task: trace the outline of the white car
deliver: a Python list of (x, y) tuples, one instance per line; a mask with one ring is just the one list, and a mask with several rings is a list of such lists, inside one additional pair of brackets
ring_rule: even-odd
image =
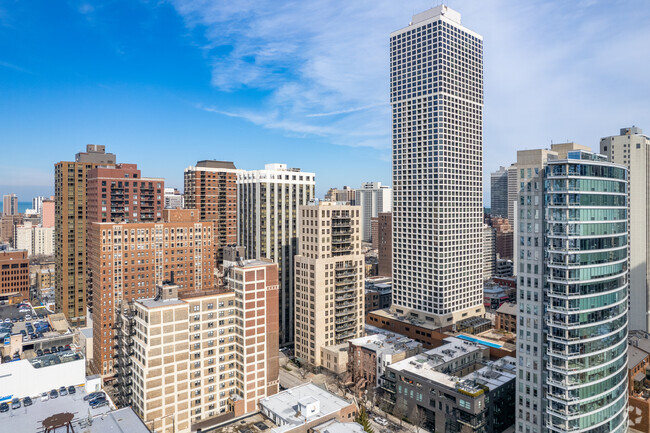
[(47, 392), (43, 392), (41, 395), (41, 396), (40, 400), (43, 401), (47, 401), (49, 400), (49, 396)]
[(27, 321), (31, 320), (32, 316), (31, 318), (31, 315), (27, 314), (26, 316), (25, 314), (25, 320)]
[(385, 419), (381, 417), (375, 417), (375, 421), (379, 424), (383, 426), (387, 426), (388, 425), (388, 421)]

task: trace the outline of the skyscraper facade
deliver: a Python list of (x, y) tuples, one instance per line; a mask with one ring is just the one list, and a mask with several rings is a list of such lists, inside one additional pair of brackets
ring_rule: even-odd
[(114, 166), (116, 161), (115, 154), (105, 153), (105, 146), (89, 144), (85, 152), (76, 153), (74, 162), (61, 161), (55, 165), (55, 300), (57, 312), (64, 313), (71, 326), (86, 326), (86, 275), (87, 271), (86, 254), (86, 219), (87, 205), (86, 186), (88, 172), (99, 165), (106, 166)]
[(508, 203), (509, 199), (508, 194), (508, 171), (505, 167), (501, 166), (499, 170), (491, 173), (491, 203), (490, 216), (497, 216), (507, 218), (508, 214)]
[(627, 346), (628, 326), (627, 197), (627, 168), (607, 162), (604, 156), (582, 151), (568, 152), (568, 158), (549, 162), (545, 170), (544, 194), (545, 210), (547, 305), (546, 324), (547, 360), (546, 426), (550, 432), (628, 432), (627, 395), (628, 391)]
[(198, 209), (200, 221), (213, 221), (215, 226), (216, 255), (216, 264), (221, 265), (223, 261), (223, 248), (227, 245), (234, 245), (237, 240), (237, 175), (238, 171), (232, 162), (225, 161), (205, 160), (197, 162), (196, 166), (191, 166), (185, 169), (184, 176), (184, 207)]
[(325, 366), (322, 352), (322, 348), (339, 345), (364, 334), (364, 272), (365, 262), (361, 250), (360, 223), (361, 219), (359, 207), (337, 202), (319, 202), (300, 207), (299, 226), (299, 254), (295, 258), (295, 285), (296, 291), (295, 314), (296, 327), (295, 336), (295, 356), (315, 366)]
[(483, 280), (489, 280), (494, 276), (496, 267), (496, 233), (495, 229), (484, 223), (483, 230)]
[(269, 258), (278, 265), (279, 280), (280, 344), (286, 346), (294, 343), (294, 257), (298, 252), (298, 218), (300, 206), (304, 205), (314, 198), (315, 174), (301, 171), (296, 168), (287, 168), (286, 164), (266, 164), (264, 170), (240, 171), (237, 178), (237, 244), (246, 248), (245, 254), (248, 259)]
[(3, 196), (3, 214), (8, 216), (15, 215), (19, 213), (18, 206), (18, 198), (16, 194), (9, 194)]
[(397, 313), (413, 315), (438, 325), (449, 325), (458, 320), (483, 313), (482, 284), (482, 258), (483, 223), (482, 178), (483, 43), (480, 35), (462, 26), (459, 13), (442, 5), (414, 15), (410, 25), (390, 34), (390, 97), (392, 108), (393, 184), (393, 307)]
[(361, 235), (364, 242), (372, 242), (371, 219), (377, 217), (380, 212), (387, 212), (391, 210), (392, 198), (392, 189), (387, 186), (382, 186), (381, 182), (367, 182), (362, 184), (360, 188), (355, 191), (355, 200), (354, 204), (361, 207)]
[(619, 136), (611, 136), (602, 138), (600, 142), (600, 152), (612, 162), (626, 166), (629, 171), (629, 198), (628, 202), (629, 210), (628, 215), (629, 243), (630, 329), (639, 330), (650, 332), (650, 268), (650, 211), (648, 197), (650, 193), (650, 139), (639, 127), (621, 128)]
[(549, 161), (567, 157), (567, 151), (586, 147), (574, 143), (557, 145), (550, 149), (534, 149), (517, 151), (517, 162), (511, 166), (517, 186), (518, 199), (514, 200), (515, 220), (517, 224), (514, 228), (515, 248), (513, 256), (514, 270), (517, 280), (519, 318), (517, 344), (519, 360), (518, 366), (517, 411), (518, 430), (541, 433), (545, 424), (544, 417), (546, 402), (543, 398), (545, 385), (544, 350), (542, 343), (544, 336), (544, 286), (545, 282), (544, 233), (544, 170)]

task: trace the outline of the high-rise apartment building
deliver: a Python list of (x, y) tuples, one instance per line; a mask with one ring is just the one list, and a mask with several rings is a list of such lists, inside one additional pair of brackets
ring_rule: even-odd
[[(545, 171), (544, 187), (546, 250), (546, 293), (547, 299), (546, 330), (547, 356), (546, 428), (551, 432), (571, 432), (575, 431), (620, 433), (628, 431), (627, 387), (628, 311), (627, 209), (627, 168), (607, 162), (604, 156), (581, 151), (569, 151), (567, 159), (549, 161)], [(534, 341), (527, 341), (523, 356), (528, 353), (528, 345), (535, 345)], [(522, 354), (521, 343), (516, 352)], [(526, 387), (537, 388), (527, 382)], [(519, 340), (524, 340), (520, 331)]]
[(3, 195), (3, 215), (15, 215), (19, 214), (18, 203), (18, 199), (17, 195), (12, 193), (13, 194)]
[(493, 216), (507, 217), (508, 213), (508, 204), (509, 200), (508, 193), (509, 193), (508, 186), (508, 171), (505, 167), (501, 166), (498, 171), (491, 173), (491, 204), (490, 215)]
[(360, 188), (355, 191), (355, 204), (361, 208), (361, 233), (363, 242), (372, 242), (371, 219), (378, 216), (379, 213), (391, 211), (392, 201), (392, 189), (387, 186), (382, 186), (381, 182), (367, 182), (362, 184)]
[(209, 160), (197, 161), (196, 166), (191, 166), (185, 169), (184, 176), (184, 207), (198, 209), (200, 221), (213, 221), (215, 225), (215, 236), (217, 259), (217, 265), (221, 265), (223, 261), (223, 248), (227, 245), (233, 245), (237, 243), (237, 175), (239, 171), (232, 162)]
[(111, 166), (98, 166), (88, 171), (86, 188), (87, 204), (86, 218), (88, 223), (97, 222), (150, 222), (162, 220), (164, 182), (163, 178), (143, 178), (136, 164), (122, 164)]
[(161, 285), (155, 298), (139, 299), (128, 305), (124, 305), (117, 325), (118, 369), (117, 391), (120, 404), (130, 405), (146, 424), (159, 432), (182, 433), (205, 430), (219, 423), (257, 411), (261, 400), (278, 392), (278, 289), (277, 266), (267, 261), (257, 260), (247, 260), (227, 265), (226, 287), (180, 294), (176, 285), (168, 284)]
[(115, 333), (113, 329), (117, 306), (137, 299), (155, 296), (155, 288), (164, 281), (173, 281), (181, 292), (193, 292), (214, 288), (214, 252), (212, 223), (199, 221), (197, 210), (164, 210), (164, 221), (131, 223), (96, 222), (88, 225), (88, 251), (89, 291), (93, 297), (93, 363), (90, 368), (96, 373), (111, 377), (116, 372), (113, 360)]
[[(548, 161), (558, 159), (558, 152), (554, 147), (553, 150), (541, 149), (517, 151), (516, 174), (518, 186), (518, 199), (515, 206), (517, 226), (515, 230), (514, 273), (517, 277), (519, 316), (518, 356), (520, 360), (518, 368), (520, 376), (517, 393), (517, 418), (518, 430), (541, 433), (545, 424), (543, 415), (546, 402), (543, 397), (545, 387), (544, 350), (542, 346), (544, 331), (544, 230), (544, 171)], [(579, 149), (585, 147), (569, 142), (570, 149)], [(561, 157), (566, 158), (568, 153), (564, 150)], [(560, 151), (561, 145), (556, 145)]]
[(496, 233), (495, 229), (484, 223), (483, 230), (483, 280), (488, 280), (494, 276), (496, 267)]
[(384, 213), (380, 213), (378, 217), (378, 275), (381, 276), (392, 277), (392, 212), (386, 212)]
[[(576, 177), (609, 177), (608, 173), (618, 170), (601, 157), (587, 152), (588, 148), (572, 143), (561, 143), (546, 149), (519, 151), (516, 164), (519, 193), (517, 204), (515, 252), (518, 298), (518, 320), (517, 353), (519, 357), (517, 396), (517, 432), (568, 431), (595, 426), (590, 412), (608, 405), (589, 397), (598, 395), (603, 379), (609, 377), (609, 373), (601, 374), (601, 368), (595, 369), (593, 376), (581, 370), (601, 363), (594, 341), (600, 338), (612, 343), (611, 334), (595, 332), (587, 323), (599, 322), (603, 330), (615, 326), (617, 335), (621, 334), (620, 321), (611, 321), (610, 309), (620, 308), (621, 290), (626, 291), (626, 287), (614, 287), (606, 274), (608, 269), (619, 272), (620, 238), (613, 243), (614, 226), (609, 224), (620, 211), (613, 202), (620, 193), (612, 189), (621, 181), (582, 179)], [(611, 203), (601, 205), (608, 209), (589, 209), (597, 205), (594, 197), (606, 195)], [(549, 170), (565, 171), (563, 176), (551, 176)], [(599, 251), (619, 247), (619, 252)], [(544, 313), (547, 309), (551, 320), (545, 320)], [(619, 292), (610, 298), (609, 290)]]
[(41, 207), (40, 218), (41, 226), (45, 228), (51, 228), (55, 227), (55, 205), (54, 196), (50, 199), (46, 199), (41, 203)]
[(116, 165), (115, 154), (105, 153), (105, 145), (87, 145), (87, 151), (77, 153), (74, 162), (63, 161), (55, 164), (55, 274), (56, 281), (55, 288), (55, 302), (57, 312), (63, 312), (71, 326), (86, 326), (86, 282), (87, 265), (86, 258), (86, 218), (87, 206), (86, 185), (88, 172), (99, 165), (106, 166)]
[(483, 314), (482, 273), (483, 208), (482, 197), (482, 118), (483, 96), (483, 44), (481, 36), (461, 25), (460, 13), (442, 5), (414, 15), (410, 25), (390, 34), (390, 98), (392, 107), (393, 181), (393, 307), (395, 311), (445, 326), (463, 318)]
[(54, 255), (54, 227), (50, 227), (46, 228), (39, 225), (35, 225), (30, 222), (25, 222), (24, 224), (16, 226), (15, 231), (15, 248), (19, 249), (23, 249), (27, 251), (29, 256), (40, 255)]
[(600, 142), (600, 152), (612, 162), (626, 166), (629, 171), (629, 198), (628, 202), (629, 256), (630, 311), (629, 313), (630, 329), (650, 332), (650, 268), (650, 211), (648, 199), (650, 192), (650, 138), (638, 127), (620, 129), (620, 135), (602, 138)]
[(294, 257), (298, 252), (298, 218), (300, 206), (305, 205), (314, 198), (315, 174), (301, 171), (296, 168), (287, 168), (286, 164), (266, 164), (264, 170), (242, 171), (238, 173), (237, 184), (237, 244), (246, 248), (246, 257), (250, 259), (259, 258), (267, 258), (273, 260), (278, 266), (280, 291), (279, 295), (280, 327), (280, 345), (292, 345), (294, 340)]
[(32, 198), (32, 210), (40, 214), (42, 210), (42, 205), (43, 201), (48, 199), (48, 197), (41, 196), (37, 196)]
[(516, 165), (512, 164), (508, 169), (508, 195), (507, 214), (507, 218), (511, 225), (515, 226), (516, 210), (516, 206), (519, 195), (519, 187), (517, 169)]
[(364, 327), (364, 257), (361, 251), (361, 214), (359, 206), (346, 205), (339, 202), (318, 202), (300, 207), (299, 226), (299, 254), (295, 256), (295, 355), (313, 366), (321, 366), (324, 362), (322, 348), (343, 344), (353, 338), (363, 335)]

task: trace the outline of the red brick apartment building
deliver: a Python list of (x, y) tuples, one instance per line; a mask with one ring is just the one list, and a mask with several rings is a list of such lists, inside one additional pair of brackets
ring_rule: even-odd
[(107, 377), (113, 374), (114, 323), (117, 306), (124, 302), (155, 296), (156, 286), (165, 281), (172, 281), (178, 285), (181, 293), (212, 289), (214, 285), (214, 251), (212, 222), (199, 222), (197, 210), (168, 209), (163, 211), (164, 221), (131, 223), (96, 222), (89, 225), (88, 236), (88, 256), (89, 284), (93, 299), (93, 371)]

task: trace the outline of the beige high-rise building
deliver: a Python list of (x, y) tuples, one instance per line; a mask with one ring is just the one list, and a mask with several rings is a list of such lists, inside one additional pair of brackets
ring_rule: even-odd
[(650, 139), (639, 127), (621, 128), (619, 136), (611, 136), (602, 138), (600, 142), (600, 153), (608, 157), (610, 162), (626, 166), (629, 171), (628, 205), (629, 261), (630, 306), (629, 315), (629, 329), (650, 332), (650, 213), (648, 201), (648, 195), (650, 191)]
[(233, 418), (257, 411), (260, 400), (278, 392), (278, 313), (277, 309), (278, 283), (277, 265), (267, 260), (242, 260), (227, 265), (226, 287), (198, 292), (178, 293), (178, 285), (164, 284), (158, 288), (158, 297), (135, 300), (121, 315), (118, 324), (117, 390), (119, 405), (130, 405), (152, 431), (163, 433), (186, 433), (203, 430)]
[(363, 335), (364, 323), (364, 257), (361, 251), (361, 226), (360, 207), (333, 202), (319, 202), (300, 207), (299, 224), (299, 253), (295, 258), (295, 285), (296, 291), (295, 314), (296, 321), (295, 340), (295, 356), (315, 366), (323, 366), (323, 348), (338, 345)]

